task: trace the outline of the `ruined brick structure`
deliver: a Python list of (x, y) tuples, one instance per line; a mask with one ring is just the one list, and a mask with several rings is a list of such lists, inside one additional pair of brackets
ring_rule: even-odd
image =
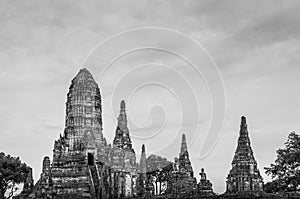
[(142, 148), (142, 150), (141, 155), (139, 167), (138, 178), (137, 184), (138, 190), (138, 196), (142, 197), (146, 197), (144, 196), (149, 195), (148, 183), (147, 174), (147, 170), (146, 155), (145, 146), (143, 143)]
[(189, 155), (187, 147), (186, 137), (184, 133), (182, 136), (182, 138), (181, 147), (179, 157), (178, 163), (179, 165), (179, 171), (187, 173), (192, 178), (194, 178), (194, 174), (190, 159), (189, 160)]
[(117, 198), (125, 196), (133, 196), (136, 192), (135, 177), (136, 179), (136, 168), (135, 155), (130, 138), (127, 123), (125, 108), (125, 102), (121, 101), (121, 108), (115, 139), (112, 147), (107, 144), (102, 132), (102, 112), (100, 91), (90, 72), (86, 69), (81, 69), (72, 82), (67, 95), (65, 126), (64, 132), (54, 144), (52, 164), (49, 157), (44, 157), (42, 173), (40, 178), (33, 189), (30, 198), (111, 198)]
[(136, 186), (137, 172), (136, 157), (134, 149), (132, 148), (132, 144), (127, 125), (127, 119), (125, 105), (125, 101), (122, 100), (120, 104), (120, 113), (118, 119), (118, 124), (116, 129), (115, 136), (113, 142), (113, 146), (110, 150), (110, 154), (109, 159), (110, 157), (109, 165), (111, 169), (111, 176), (113, 188), (113, 194), (120, 197), (136, 195), (137, 193)]
[(203, 196), (209, 196), (214, 195), (213, 188), (212, 189), (212, 184), (207, 178), (207, 176), (205, 172), (204, 173), (204, 168), (202, 168), (200, 174), (199, 172), (200, 178), (200, 180), (198, 184), (198, 195)]
[[(150, 155), (146, 160), (146, 152), (143, 144), (140, 163), (136, 163), (136, 155), (132, 145), (127, 120), (125, 100), (120, 102), (120, 111), (112, 145), (107, 143), (103, 134), (101, 97), (99, 88), (88, 69), (81, 69), (72, 81), (67, 95), (65, 125), (64, 131), (54, 143), (52, 163), (50, 157), (45, 157), (42, 164), (42, 174), (33, 188), (32, 172), (30, 172), (24, 185), (24, 189), (19, 198), (37, 198), (42, 199), (46, 198), (99, 199), (134, 197), (147, 197), (164, 194), (170, 198), (202, 196), (214, 196), (212, 184), (207, 178), (203, 168), (200, 174), (201, 178), (198, 184), (196, 180), (190, 159), (185, 135), (183, 133), (179, 156), (175, 158), (175, 162), (170, 162), (166, 159), (156, 155)], [(247, 129), (246, 118), (242, 116), (237, 148), (232, 163), (232, 167), (226, 181), (227, 185), (226, 194), (249, 193), (263, 192), (263, 180), (259, 172), (251, 147)]]
[(258, 169), (256, 160), (255, 160), (251, 146), (250, 140), (248, 134), (246, 119), (243, 115), (241, 119), (240, 131), (238, 140), (238, 144), (235, 153), (232, 163), (232, 168), (229, 173), (227, 179), (227, 186), (226, 193), (229, 194), (233, 193), (234, 194), (240, 193), (242, 194), (248, 192), (259, 192), (263, 191), (263, 180)]
[(185, 134), (182, 135), (181, 150), (180, 148), (179, 158), (175, 158), (175, 162), (173, 168), (173, 170), (170, 175), (168, 184), (168, 188), (167, 192), (170, 194), (177, 194), (181, 195), (188, 194), (196, 194), (197, 190), (197, 185), (196, 178), (194, 178), (194, 174), (193, 170), (189, 156)]

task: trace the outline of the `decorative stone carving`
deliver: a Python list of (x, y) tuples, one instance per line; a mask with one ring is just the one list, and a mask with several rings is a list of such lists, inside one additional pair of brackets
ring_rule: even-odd
[(201, 196), (205, 196), (214, 195), (213, 191), (212, 184), (207, 178), (207, 176), (205, 172), (204, 173), (204, 168), (202, 168), (200, 174), (199, 172), (200, 178), (200, 180), (198, 184), (198, 194)]

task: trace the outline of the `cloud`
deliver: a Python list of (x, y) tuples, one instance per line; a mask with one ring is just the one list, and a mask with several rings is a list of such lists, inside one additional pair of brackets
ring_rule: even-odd
[[(194, 38), (204, 45), (219, 67), (225, 83), (227, 92), (227, 116), (223, 134), (215, 149), (206, 160), (200, 161), (195, 157), (192, 161), (196, 173), (202, 166), (209, 168), (208, 175), (218, 192), (224, 191), (225, 179), (234, 152), (239, 125), (240, 115), (247, 115), (251, 122), (251, 138), (260, 167), (268, 165), (275, 149), (285, 141), (285, 133), (291, 129), (300, 130), (299, 121), (299, 104), (300, 96), (295, 88), (299, 83), (299, 60), (300, 44), (299, 5), (299, 1), (252, 1), (247, 3), (238, 1), (194, 1), (190, 0), (180, 1), (82, 1), (29, 1), (2, 1), (0, 8), (0, 74), (1, 134), (0, 145), (9, 153), (17, 154), (34, 167), (36, 179), (39, 175), (42, 156), (51, 154), (53, 142), (63, 130), (64, 124), (66, 93), (71, 80), (77, 73), (81, 63), (94, 46), (113, 34), (133, 28), (149, 26), (159, 26), (178, 30)], [(160, 61), (168, 64), (186, 75), (188, 80), (201, 85), (194, 73), (171, 55), (160, 53), (151, 53), (149, 51), (128, 56), (115, 64), (115, 68), (106, 77), (106, 82), (100, 82), (103, 106), (104, 135), (112, 140), (116, 124), (112, 112), (110, 98), (112, 94), (110, 89), (114, 82), (115, 78), (122, 74), (126, 67), (147, 61)], [(142, 70), (137, 72), (120, 86), (118, 97), (127, 98), (128, 89), (134, 87), (133, 83), (138, 83), (145, 79), (155, 81), (163, 80), (176, 88), (176, 93), (182, 95), (184, 99), (182, 103), (193, 108), (194, 104), (190, 102), (190, 90), (168, 70)], [(185, 109), (187, 116), (181, 127), (188, 133), (192, 131), (194, 126), (200, 121), (199, 138), (203, 135), (208, 124), (206, 118), (211, 110), (206, 106), (208, 97), (204, 94), (204, 88), (195, 86), (204, 115), (198, 118), (193, 114), (189, 114), (189, 107)], [(164, 91), (151, 87), (139, 94), (147, 99), (136, 103), (137, 115), (143, 124), (147, 121), (152, 103), (163, 95), (165, 101), (170, 101)], [(177, 39), (169, 41), (156, 35), (148, 35), (157, 44), (163, 44), (170, 48), (187, 50), (187, 53), (193, 53), (186, 45), (177, 43)], [(171, 135), (176, 137), (167, 149), (160, 154), (172, 159), (179, 151), (180, 135)], [(145, 131), (151, 131), (160, 126), (164, 115), (160, 110), (150, 113), (153, 123)], [(166, 114), (172, 114), (168, 119), (172, 120), (167, 133), (171, 133), (176, 123), (174, 100)], [(115, 44), (115, 48), (132, 43), (143, 42), (144, 38), (137, 35), (129, 40)], [(196, 156), (200, 145), (197, 141), (190, 147), (190, 154)], [(262, 140), (267, 140), (271, 134), (274, 139), (268, 150)], [(99, 55), (100, 62), (106, 56), (114, 53), (109, 51)], [(146, 147), (151, 151), (157, 145)], [(192, 143), (192, 135), (187, 138)], [(118, 102), (112, 105), (118, 107)], [(93, 74), (96, 80), (97, 74)]]
[(300, 28), (298, 21), (299, 14), (298, 13), (300, 6), (299, 2), (293, 5), (286, 8), (286, 7), (277, 11), (276, 10), (263, 18), (254, 20), (251, 24), (235, 34), (232, 39), (234, 41), (232, 45), (237, 46), (243, 49), (247, 50), (251, 50), (263, 47), (268, 45), (293, 39), (298, 39), (300, 38), (299, 34)]

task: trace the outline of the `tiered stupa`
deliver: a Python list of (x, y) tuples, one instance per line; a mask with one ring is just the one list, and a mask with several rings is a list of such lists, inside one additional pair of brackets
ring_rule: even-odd
[(257, 192), (263, 191), (263, 180), (258, 169), (256, 160), (255, 160), (251, 146), (247, 128), (246, 117), (242, 116), (241, 119), (240, 131), (238, 141), (238, 143), (232, 163), (232, 168), (229, 173), (227, 179), (227, 185), (226, 194), (243, 194), (247, 192), (251, 194)]
[(112, 184), (115, 184), (114, 189), (114, 195), (120, 197), (136, 195), (137, 193), (136, 187), (137, 171), (136, 157), (134, 149), (132, 148), (132, 144), (127, 125), (127, 119), (125, 106), (125, 102), (123, 99), (120, 104), (120, 113), (118, 119), (118, 124), (116, 129), (115, 136), (113, 142), (113, 146), (110, 152), (110, 164), (111, 172)]
[(194, 176), (194, 174), (190, 159), (189, 160), (189, 155), (187, 147), (186, 137), (184, 133), (182, 136), (182, 138), (181, 147), (179, 157), (179, 171), (184, 172), (189, 174), (192, 179)]
[(181, 195), (188, 194), (196, 194), (197, 190), (196, 178), (195, 180), (193, 170), (189, 156), (185, 134), (183, 134), (182, 137), (181, 146), (179, 156), (179, 158), (175, 157), (175, 162), (173, 168), (173, 170), (170, 175), (170, 180), (168, 183), (168, 188), (167, 192), (171, 194), (177, 194)]

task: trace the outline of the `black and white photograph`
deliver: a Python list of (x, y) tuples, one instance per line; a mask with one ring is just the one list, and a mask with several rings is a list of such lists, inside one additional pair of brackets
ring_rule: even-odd
[(300, 1), (294, 0), (95, 0), (0, 0), (0, 199), (202, 199), (300, 199), (300, 6)]

